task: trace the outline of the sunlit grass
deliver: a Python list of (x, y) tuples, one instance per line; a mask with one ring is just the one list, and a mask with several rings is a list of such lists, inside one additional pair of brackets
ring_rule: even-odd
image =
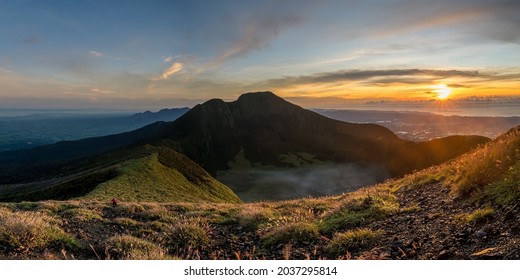
[(461, 214), (456, 216), (456, 218), (467, 223), (478, 223), (486, 221), (494, 214), (494, 210), (491, 208), (481, 208), (483, 209), (478, 209), (470, 213)]
[(375, 231), (368, 229), (355, 229), (357, 230), (352, 230), (342, 233), (335, 234), (333, 238), (328, 245), (326, 249), (329, 254), (334, 257), (337, 257), (344, 254), (361, 249), (368, 246), (384, 233), (381, 231)]

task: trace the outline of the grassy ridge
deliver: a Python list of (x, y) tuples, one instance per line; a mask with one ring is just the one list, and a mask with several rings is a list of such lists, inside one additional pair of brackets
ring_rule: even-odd
[[(198, 202), (202, 201), (211, 202), (224, 202), (237, 203), (241, 201), (229, 188), (208, 175), (198, 181), (190, 180), (176, 169), (171, 168), (162, 164), (157, 153), (144, 157), (123, 162), (117, 170), (119, 176), (100, 184), (91, 192), (85, 195), (84, 198), (96, 200), (109, 200), (113, 197), (116, 197), (123, 201), (144, 201), (167, 202)], [(204, 182), (200, 181), (204, 178)]]
[(86, 160), (80, 163), (81, 168), (76, 170), (74, 174), (67, 176), (58, 176), (52, 179), (33, 183), (1, 186), (0, 191), (0, 201), (35, 201), (53, 199), (72, 199), (81, 197), (98, 200), (110, 200), (113, 196), (125, 201), (185, 202), (202, 202), (241, 203), (240, 199), (225, 185), (216, 180), (201, 167), (185, 156), (168, 148), (147, 145), (128, 149), (115, 151), (104, 155)]

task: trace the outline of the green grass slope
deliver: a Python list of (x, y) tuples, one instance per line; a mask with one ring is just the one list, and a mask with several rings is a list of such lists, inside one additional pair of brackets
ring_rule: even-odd
[(109, 200), (113, 197), (116, 197), (123, 201), (175, 202), (208, 202), (237, 203), (241, 201), (228, 187), (216, 180), (202, 170), (197, 170), (202, 173), (201, 180), (191, 180), (176, 169), (163, 164), (158, 153), (154, 153), (148, 156), (136, 159), (129, 160), (120, 164), (117, 170), (118, 175), (114, 178), (100, 184), (93, 190), (83, 197), (87, 199), (102, 200)]
[(168, 148), (146, 145), (129, 149), (119, 150), (75, 163), (73, 170), (67, 170), (67, 166), (55, 170), (55, 178), (23, 184), (0, 185), (0, 201), (32, 201), (52, 199), (64, 199), (85, 198), (97, 200), (110, 200), (113, 196), (125, 201), (183, 202), (202, 202), (241, 203), (240, 199), (225, 185), (216, 180), (201, 167), (185, 156)]

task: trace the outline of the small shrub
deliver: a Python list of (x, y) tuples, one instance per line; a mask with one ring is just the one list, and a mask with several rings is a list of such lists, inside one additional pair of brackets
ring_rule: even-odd
[(16, 212), (0, 211), (0, 243), (10, 248), (20, 251), (28, 251), (45, 248), (54, 245), (60, 245), (71, 248), (76, 246), (76, 242), (71, 236), (67, 234), (57, 225), (57, 221), (50, 217), (38, 212)]
[(129, 235), (120, 235), (109, 238), (105, 243), (105, 246), (107, 254), (107, 258), (112, 258), (126, 260), (155, 260), (170, 259), (166, 253), (166, 251), (158, 245), (145, 240), (140, 239)]
[(299, 223), (294, 223), (277, 227), (273, 229), (264, 236), (261, 240), (262, 246), (265, 248), (269, 248), (283, 244), (291, 244), (295, 245), (304, 242), (310, 242), (314, 241), (319, 237), (319, 233), (318, 229), (316, 225), (310, 223), (298, 222)]
[(336, 257), (345, 254), (349, 252), (355, 251), (366, 247), (373, 243), (382, 233), (382, 231), (373, 231), (369, 229), (356, 229), (343, 233), (339, 233), (335, 235), (326, 248), (326, 251), (331, 255)]
[(91, 210), (90, 210), (83, 208), (74, 208), (72, 209), (66, 210), (60, 213), (61, 216), (72, 221), (79, 222), (85, 222), (95, 220), (103, 220), (103, 218), (97, 213)]

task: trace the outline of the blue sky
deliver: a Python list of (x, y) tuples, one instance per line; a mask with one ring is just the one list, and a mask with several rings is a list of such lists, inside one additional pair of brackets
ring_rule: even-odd
[(142, 109), (194, 105), (210, 98), (232, 100), (245, 91), (269, 90), (309, 107), (327, 107), (334, 103), (386, 99), (409, 100), (425, 100), (438, 97), (440, 90), (449, 91), (451, 99), (472, 96), (520, 96), (520, 30), (520, 1), (157, 1), (1, 1), (0, 6), (0, 108), (131, 108)]

